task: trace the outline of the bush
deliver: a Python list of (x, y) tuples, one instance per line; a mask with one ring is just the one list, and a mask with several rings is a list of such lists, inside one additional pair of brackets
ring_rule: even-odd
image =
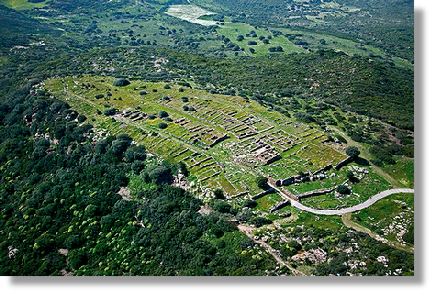
[(164, 86), (164, 89), (170, 89), (170, 86), (168, 84)]
[(394, 159), (393, 158), (392, 154), (385, 150), (377, 146), (371, 146), (369, 149), (369, 151), (376, 159), (385, 163), (388, 164), (392, 165), (396, 163)]
[(406, 242), (412, 244), (414, 244), (414, 225), (410, 224), (412, 225), (408, 228), (408, 230), (404, 235), (403, 233), (402, 239)]
[(341, 185), (337, 187), (336, 190), (338, 193), (346, 195), (350, 194), (351, 191), (350, 190), (346, 185)]
[(116, 112), (116, 108), (111, 108), (104, 110), (103, 113), (105, 116), (111, 116), (115, 114)]
[(148, 114), (148, 119), (151, 120), (158, 118), (155, 116), (157, 115), (151, 114), (149, 116)]
[(288, 246), (291, 248), (295, 249), (297, 251), (301, 250), (302, 246), (301, 244), (294, 240), (292, 240), (288, 242)]
[(262, 189), (267, 189), (269, 188), (268, 183), (268, 179), (266, 177), (262, 176), (258, 177), (257, 177), (255, 181), (256, 182), (258, 187)]
[(138, 94), (143, 95), (147, 95), (147, 92), (145, 91), (140, 91), (140, 93)]
[(169, 168), (165, 166), (161, 165), (162, 166), (154, 166), (150, 167), (147, 169), (148, 177), (151, 179), (155, 180), (156, 184), (160, 185), (161, 184), (165, 183), (170, 184), (172, 181), (172, 176)]
[(360, 152), (357, 147), (351, 146), (350, 146), (346, 148), (346, 154), (351, 157), (355, 159), (356, 158), (360, 155)]
[(83, 115), (79, 115), (78, 118), (78, 122), (82, 123), (87, 120), (87, 117)]
[(158, 114), (159, 118), (162, 118), (167, 117), (170, 115), (165, 111), (160, 111)]
[(242, 207), (255, 208), (257, 206), (257, 202), (253, 200), (247, 199), (243, 202)]
[(168, 124), (164, 122), (160, 122), (158, 125), (159, 128), (162, 129), (166, 129), (168, 126)]
[(232, 208), (231, 205), (226, 202), (222, 200), (216, 200), (212, 207), (215, 211), (217, 211), (221, 213), (227, 213), (234, 214), (235, 216), (236, 212), (235, 209)]
[(248, 45), (257, 45), (257, 42), (255, 41), (248, 41)]
[(225, 198), (222, 190), (221, 189), (217, 189), (214, 191), (214, 195), (216, 199), (223, 199)]
[(184, 102), (188, 102), (189, 101), (188, 98), (189, 97), (183, 96), (182, 95), (181, 100)]
[(102, 94), (97, 94), (96, 96), (95, 94), (95, 99), (99, 99), (104, 98), (104, 95)]
[(87, 262), (87, 255), (83, 249), (75, 249), (71, 251), (70, 251), (67, 257), (68, 258), (68, 262), (71, 266), (72, 268), (76, 270), (83, 265), (85, 265)]
[(130, 83), (127, 79), (123, 78), (118, 78), (120, 79), (116, 79), (113, 83), (114, 86), (125, 86), (130, 84)]

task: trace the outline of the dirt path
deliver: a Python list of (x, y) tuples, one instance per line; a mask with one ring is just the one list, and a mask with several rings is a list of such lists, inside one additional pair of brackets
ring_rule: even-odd
[(282, 260), (277, 251), (277, 250), (274, 249), (269, 245), (263, 241), (259, 240), (255, 240), (253, 233), (255, 229), (249, 226), (245, 225), (238, 225), (237, 227), (240, 231), (248, 236), (251, 240), (265, 248), (267, 252), (273, 256), (278, 263), (282, 266), (286, 266), (293, 272), (294, 276), (306, 276), (304, 273), (296, 269), (291, 266), (286, 262)]

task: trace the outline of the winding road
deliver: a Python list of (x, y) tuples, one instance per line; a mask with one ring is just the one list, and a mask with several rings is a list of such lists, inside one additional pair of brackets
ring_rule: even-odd
[[(339, 215), (361, 210), (370, 206), (379, 200), (393, 194), (404, 193), (414, 193), (414, 189), (390, 189), (379, 193), (373, 196), (366, 201), (357, 205), (351, 207), (345, 208), (338, 210), (320, 210), (312, 208), (305, 206), (299, 202), (294, 200), (288, 199), (291, 203), (291, 205), (299, 209), (316, 214), (325, 215)], [(284, 198), (287, 198), (287, 196), (275, 186), (271, 186)]]

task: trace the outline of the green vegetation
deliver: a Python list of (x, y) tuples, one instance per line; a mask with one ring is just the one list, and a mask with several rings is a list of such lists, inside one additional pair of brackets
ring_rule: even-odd
[[(386, 197), (366, 209), (345, 216), (320, 216), (299, 210), (286, 200), (300, 195), (302, 204), (318, 209), (339, 209), (359, 204), (379, 192), (396, 187), (414, 188), (414, 17), (411, 0), (337, 0), (333, 1), (237, 0), (185, 1), (181, 0), (121, 1), (80, 1), (0, 0), (0, 20), (2, 39), (0, 46), (0, 247), (0, 274), (8, 275), (292, 275), (291, 270), (274, 259), (273, 252), (302, 275), (412, 275), (414, 243), (414, 194), (400, 194)], [(325, 194), (311, 196), (310, 192), (319, 189)], [(279, 191), (269, 190), (269, 184)]]

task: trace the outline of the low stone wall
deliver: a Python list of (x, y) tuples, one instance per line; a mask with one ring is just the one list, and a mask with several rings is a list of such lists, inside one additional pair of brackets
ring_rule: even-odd
[(298, 195), (297, 196), (298, 199), (302, 199), (310, 197), (315, 196), (326, 194), (331, 192), (335, 190), (337, 188), (335, 187), (331, 187), (333, 188), (321, 189), (311, 191)]
[(333, 165), (331, 164), (328, 165), (318, 170), (311, 174), (315, 175), (320, 173), (323, 172), (327, 171), (333, 168)]
[(272, 213), (278, 210), (290, 205), (291, 204), (289, 200), (286, 201), (281, 203), (276, 204), (270, 211)]
[(268, 194), (275, 192), (275, 189), (273, 188), (271, 188), (261, 193), (256, 195), (251, 198), (252, 200), (256, 200)]
[(345, 166), (349, 163), (353, 161), (353, 158), (351, 157), (347, 157), (347, 158), (339, 163), (335, 166), (335, 169), (338, 170), (344, 166)]

